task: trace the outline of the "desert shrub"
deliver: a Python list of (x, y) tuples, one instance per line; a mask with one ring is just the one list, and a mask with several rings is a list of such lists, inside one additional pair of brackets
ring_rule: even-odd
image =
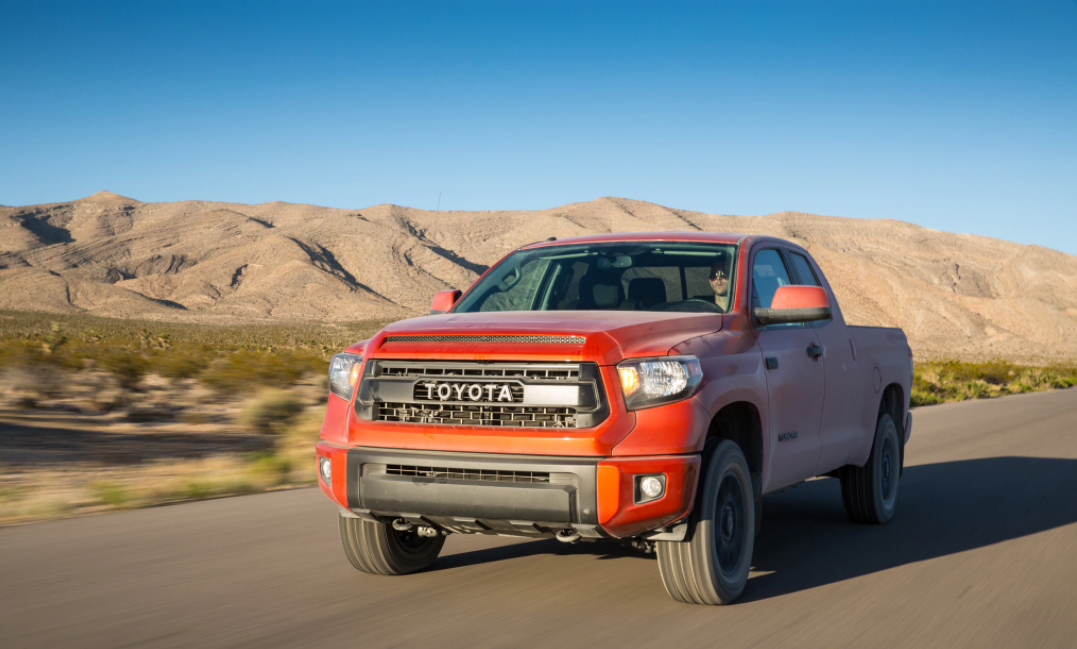
[(934, 364), (934, 369), (938, 374), (946, 379), (965, 383), (980, 381), (993, 385), (1005, 385), (1009, 383), (1017, 372), (1018, 367), (1008, 361), (994, 360), (982, 363), (975, 363), (949, 360)]
[(5, 401), (21, 408), (34, 408), (41, 399), (53, 398), (61, 394), (69, 377), (67, 371), (47, 363), (36, 366), (17, 365), (0, 368), (0, 401)]
[(0, 342), (0, 367), (32, 367), (46, 362), (46, 358), (39, 345), (28, 339), (9, 339)]
[(283, 484), (288, 481), (288, 477), (292, 469), (292, 464), (289, 459), (277, 454), (258, 454), (252, 458), (248, 470), (253, 478), (260, 483), (274, 485)]
[(99, 480), (89, 485), (89, 491), (91, 496), (95, 502), (117, 508), (123, 507), (129, 503), (131, 499), (131, 495), (128, 490), (124, 485), (118, 483), (105, 480)]
[(918, 406), (933, 405), (943, 403), (944, 399), (930, 390), (926, 390), (920, 389), (914, 386), (911, 392), (911, 406), (915, 407)]
[(320, 356), (337, 352), (354, 342), (369, 337), (391, 321), (385, 320), (367, 320), (345, 323), (282, 323), (229, 325), (109, 318), (85, 315), (52, 314), (21, 311), (0, 311), (0, 340), (21, 338), (35, 342), (39, 346), (51, 336), (54, 343), (61, 338), (68, 339), (64, 347), (79, 342), (93, 344), (122, 345), (140, 348), (173, 348), (181, 344), (207, 345), (219, 351), (288, 349), (308, 351)]
[(152, 356), (152, 364), (155, 372), (169, 379), (180, 380), (196, 377), (208, 367), (216, 355), (215, 351), (211, 347), (200, 345), (186, 345), (155, 352)]
[(248, 479), (241, 476), (225, 476), (205, 475), (207, 476), (190, 478), (183, 481), (166, 496), (165, 500), (199, 500), (229, 495), (243, 495), (258, 492), (258, 486)]
[(261, 390), (254, 396), (244, 403), (237, 417), (237, 422), (243, 427), (253, 431), (264, 433), (278, 433), (286, 429), (292, 422), (304, 409), (302, 401), (295, 395), (285, 390), (270, 388)]
[(130, 388), (136, 386), (150, 367), (150, 361), (138, 351), (121, 348), (112, 348), (104, 350), (94, 359), (99, 366), (114, 375), (123, 387)]
[(324, 371), (326, 363), (321, 357), (308, 354), (285, 351), (270, 353), (246, 351), (240, 351), (229, 354), (216, 362), (200, 376), (200, 380), (215, 390), (223, 392), (241, 392), (255, 390), (263, 386), (286, 387), (293, 384), (304, 374), (311, 371)]
[(1000, 360), (977, 363), (948, 360), (916, 364), (911, 398), (913, 405), (928, 405), (945, 402), (994, 397), (1013, 394), (1077, 386), (1077, 366), (1065, 365), (1056, 365), (1045, 367), (1023, 366)]
[(284, 429), (276, 444), (276, 454), (289, 461), (291, 468), (291, 481), (298, 483), (315, 483), (317, 478), (315, 459), (315, 446), (320, 436), (321, 427), (325, 413), (325, 407), (314, 407), (306, 410)]
[(25, 499), (30, 490), (28, 487), (11, 487), (0, 489), (0, 503), (7, 502), (13, 502)]

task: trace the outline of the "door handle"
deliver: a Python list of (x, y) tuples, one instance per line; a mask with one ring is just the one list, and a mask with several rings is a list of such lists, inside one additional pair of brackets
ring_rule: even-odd
[(823, 355), (825, 349), (823, 346), (815, 345), (813, 342), (807, 349), (807, 353), (810, 358), (816, 359)]

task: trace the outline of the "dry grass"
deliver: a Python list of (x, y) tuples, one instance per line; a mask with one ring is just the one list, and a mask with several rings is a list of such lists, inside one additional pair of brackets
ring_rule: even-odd
[(314, 484), (316, 479), (314, 445), (318, 438), (324, 407), (311, 407), (295, 417), (289, 425), (281, 429), (271, 453), (218, 455), (196, 460), (159, 460), (128, 467), (77, 467), (73, 470), (31, 471), (4, 474), (0, 480), (0, 525), (112, 511), (171, 503), (254, 493), (293, 486)]
[[(375, 332), (385, 323), (367, 322), (346, 326), (241, 325), (221, 326), (114, 320), (105, 318), (0, 312), (0, 402), (25, 412), (17, 417), (48, 420), (64, 414), (75, 428), (109, 433), (115, 441), (94, 450), (115, 452), (118, 462), (71, 454), (57, 470), (43, 469), (33, 458), (50, 451), (25, 441), (4, 441), (25, 460), (4, 463), (0, 481), (0, 524), (149, 506), (164, 503), (244, 494), (315, 482), (314, 449), (324, 411), (327, 356)], [(246, 430), (262, 440), (259, 453), (243, 449), (243, 443), (223, 446), (238, 449), (205, 456), (197, 436), (218, 435), (229, 438)], [(199, 455), (201, 459), (179, 459), (189, 452), (163, 444), (149, 450), (144, 443), (122, 442), (125, 434), (147, 433), (162, 428), (191, 441), (178, 445)]]
[(289, 426), (292, 422), (304, 409), (302, 401), (295, 395), (286, 390), (275, 388), (264, 388), (245, 402), (239, 412), (237, 418), (238, 423), (249, 430), (266, 434), (278, 433)]
[(1018, 365), (1005, 361), (993, 361), (982, 363), (973, 363), (951, 360), (916, 364), (911, 397), (912, 405), (917, 406), (984, 398), (1077, 386), (1077, 365), (1029, 366)]
[(108, 372), (125, 388), (132, 389), (150, 372), (172, 380), (195, 379), (221, 393), (254, 391), (263, 386), (288, 387), (305, 374), (325, 372), (328, 358), (354, 342), (369, 337), (385, 325), (385, 321), (362, 321), (345, 325), (308, 324), (217, 325), (170, 323), (23, 312), (0, 312), (0, 368), (21, 368), (71, 370), (99, 368)]

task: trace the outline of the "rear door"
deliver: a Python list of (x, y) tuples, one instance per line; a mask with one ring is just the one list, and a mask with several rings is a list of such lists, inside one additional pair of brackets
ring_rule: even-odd
[[(857, 385), (857, 366), (849, 333), (837, 304), (832, 298), (832, 309), (835, 317), (810, 324), (815, 331), (823, 350), (821, 361), (825, 377), (824, 400), (820, 431), (821, 450), (817, 473), (824, 473), (845, 465), (853, 448), (863, 437), (856, 428), (858, 411), (856, 407)], [(798, 284), (822, 286), (819, 273), (812, 265), (806, 255), (796, 250), (787, 249), (787, 257)]]
[[(767, 491), (777, 489), (814, 476), (820, 453), (820, 423), (824, 399), (824, 375), (822, 362), (808, 354), (808, 348), (819, 345), (815, 330), (802, 324), (790, 324), (763, 326), (753, 319), (765, 364), (769, 397), (769, 431), (770, 467)], [(793, 283), (784, 252), (780, 247), (766, 247), (753, 251), (750, 306), (768, 308), (778, 287)]]

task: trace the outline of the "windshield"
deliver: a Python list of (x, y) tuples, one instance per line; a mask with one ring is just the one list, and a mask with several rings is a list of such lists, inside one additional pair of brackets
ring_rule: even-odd
[(515, 252), (494, 268), (467, 293), (453, 309), (453, 313), (513, 311), (592, 310), (678, 311), (724, 313), (731, 307), (735, 245), (662, 242), (621, 242), (551, 246)]

